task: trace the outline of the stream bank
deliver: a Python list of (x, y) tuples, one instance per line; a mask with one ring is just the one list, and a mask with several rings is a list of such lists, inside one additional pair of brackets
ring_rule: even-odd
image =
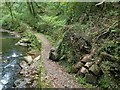
[(30, 53), (27, 47), (23, 47), (18, 45), (14, 45), (20, 40), (20, 35), (14, 32), (9, 32), (11, 31), (1, 29), (1, 31), (0, 29), (1, 34), (0, 38), (2, 43), (1, 47), (2, 47), (0, 55), (0, 67), (1, 65), (0, 69), (1, 73), (0, 71), (0, 90), (5, 90), (5, 89), (13, 87), (14, 88), (30, 88), (37, 87), (38, 79), (38, 67), (37, 67), (39, 63), (38, 62), (39, 58), (40, 60), (40, 51), (30, 51)]

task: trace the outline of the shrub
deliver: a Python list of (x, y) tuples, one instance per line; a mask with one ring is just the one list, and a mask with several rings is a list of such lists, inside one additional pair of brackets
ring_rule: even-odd
[(24, 32), (22, 36), (26, 38), (28, 38), (29, 45), (28, 43), (29, 50), (30, 49), (37, 49), (41, 50), (41, 42), (39, 41), (38, 40), (35, 35), (34, 36), (31, 32), (25, 31), (27, 32)]

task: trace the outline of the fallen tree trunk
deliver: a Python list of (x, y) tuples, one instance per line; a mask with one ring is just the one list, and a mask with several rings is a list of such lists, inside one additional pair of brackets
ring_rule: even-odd
[(94, 47), (89, 55), (88, 54), (84, 56), (82, 60), (80, 61), (84, 63), (85, 63), (90, 61), (92, 57), (95, 53), (96, 51), (96, 46), (95, 49)]
[(106, 60), (113, 61), (111, 62), (118, 61), (116, 60), (118, 59), (113, 56), (105, 52), (103, 52), (100, 54), (100, 58)]

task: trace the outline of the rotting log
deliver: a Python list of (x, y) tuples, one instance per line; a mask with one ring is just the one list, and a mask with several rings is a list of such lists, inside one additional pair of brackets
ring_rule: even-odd
[(118, 59), (113, 56), (105, 52), (101, 52), (100, 57), (101, 59), (105, 59), (113, 62), (116, 61), (118, 61), (116, 60)]
[(96, 47), (94, 48), (93, 48), (90, 54), (85, 55), (81, 61), (82, 62), (86, 62), (84, 63), (91, 61), (92, 56), (94, 55), (96, 51)]

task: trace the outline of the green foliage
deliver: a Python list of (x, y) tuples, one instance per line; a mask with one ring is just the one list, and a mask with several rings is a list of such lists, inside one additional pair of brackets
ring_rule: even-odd
[[(119, 15), (117, 10), (113, 7), (117, 7), (117, 4), (105, 3), (95, 7), (95, 3), (91, 3), (65, 2), (67, 0), (64, 0), (64, 2), (60, 2), (56, 3), (55, 2), (51, 3), (43, 3), (39, 2), (39, 3), (34, 2), (18, 3), (17, 2), (11, 3), (4, 3), (0, 6), (2, 9), (2, 20), (0, 20), (2, 23), (3, 28), (10, 30), (14, 30), (20, 32), (24, 32), (23, 37), (27, 38), (29, 43), (29, 49), (41, 49), (41, 44), (42, 43), (37, 40), (36, 36), (29, 32), (29, 30), (35, 30), (50, 36), (51, 40), (56, 45), (58, 49), (59, 59), (60, 59), (62, 64), (65, 66), (66, 70), (70, 73), (72, 72), (72, 65), (74, 65), (77, 61), (81, 57), (79, 51), (79, 44), (75, 43), (73, 43), (71, 39), (73, 34), (68, 34), (64, 35), (63, 33), (65, 33), (69, 30), (64, 28), (64, 26), (69, 26), (69, 25), (73, 27), (73, 30), (71, 30), (74, 34), (78, 33), (82, 35), (87, 34), (88, 34), (91, 29), (95, 29), (94, 32), (90, 35), (94, 34), (94, 36), (97, 35), (97, 30), (100, 29), (106, 29), (107, 25), (107, 23), (101, 22), (102, 20), (106, 20), (107, 21), (105, 22), (110, 21), (105, 18), (103, 18), (105, 16), (112, 18), (114, 21), (114, 18), (110, 16), (115, 16)], [(114, 27), (113, 26), (110, 33), (111, 37), (114, 36), (118, 39), (113, 40), (113, 39), (102, 44), (101, 47), (100, 52), (107, 52), (107, 53), (112, 55), (115, 57), (119, 57), (120, 53), (120, 49), (119, 36), (118, 32), (119, 32), (118, 28)], [(106, 89), (110, 86), (109, 85), (107, 77), (103, 76), (100, 80), (99, 82), (99, 86), (105, 89)], [(86, 83), (84, 78), (80, 77), (78, 77), (78, 82), (79, 82), (87, 87), (87, 88), (92, 86)], [(38, 69), (40, 69), (39, 73), (40, 75), (39, 84), (41, 84), (41, 67)], [(84, 17), (83, 15), (83, 22), (85, 21), (86, 23), (81, 23), (82, 19), (81, 18), (83, 14), (87, 15)], [(64, 41), (62, 42), (64, 43), (56, 43), (60, 40)], [(108, 65), (103, 65), (106, 67), (111, 65), (113, 65), (109, 63)], [(100, 20), (99, 16), (102, 17), (102, 18), (100, 22), (99, 19)]]
[(42, 32), (46, 34), (50, 34), (49, 35), (53, 33), (54, 31), (59, 29), (60, 28), (64, 26), (65, 22), (66, 21), (61, 20), (60, 21), (56, 15), (56, 17), (50, 16), (43, 15), (45, 16), (40, 16), (41, 20), (40, 22), (37, 22), (37, 29)]
[(106, 15), (109, 16), (110, 16), (117, 15), (115, 16), (119, 15), (118, 12), (119, 11), (109, 10), (108, 10)]
[(77, 77), (78, 82), (84, 85), (86, 84), (85, 78), (84, 78), (80, 76)]
[(103, 89), (108, 89), (110, 85), (109, 82), (108, 77), (104, 76), (102, 76), (99, 81), (98, 85)]
[(76, 76), (76, 78), (77, 82), (83, 86), (83, 87), (88, 88), (94, 88), (96, 87), (92, 85), (87, 83), (84, 77), (78, 76)]
[(102, 47), (100, 51), (103, 51), (104, 53), (104, 51), (108, 53), (109, 54), (113, 55), (117, 57), (119, 57), (120, 53), (119, 49), (120, 51), (120, 43), (117, 41), (110, 41), (106, 43), (102, 46)]
[(26, 30), (31, 30), (31, 26), (30, 28), (27, 24), (21, 22), (20, 25), (16, 30), (17, 32), (22, 33), (28, 31)]
[(34, 35), (30, 32), (27, 31), (23, 33), (23, 37), (28, 38), (28, 43), (29, 41), (28, 45), (29, 49), (37, 49), (41, 50), (41, 42), (39, 41), (38, 40), (35, 35)]
[(72, 71), (73, 67), (72, 69), (72, 64), (68, 63), (66, 60), (62, 60), (58, 63), (63, 66), (68, 73), (72, 73), (73, 69)]
[(7, 17), (8, 18), (4, 19), (2, 26), (4, 28), (10, 30), (18, 30), (16, 29), (20, 26), (20, 22), (15, 19), (13, 21), (11, 18)]
[(79, 31), (82, 35), (82, 33), (87, 34), (89, 31), (89, 25), (87, 24), (76, 23), (71, 26), (75, 29), (73, 30)]

